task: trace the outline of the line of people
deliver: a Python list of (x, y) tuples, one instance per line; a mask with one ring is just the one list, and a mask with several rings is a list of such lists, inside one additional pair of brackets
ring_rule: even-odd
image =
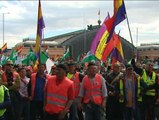
[(105, 66), (101, 66), (100, 61), (94, 62), (90, 62), (86, 67), (82, 68), (77, 67), (75, 62), (71, 61), (67, 63), (61, 63), (57, 65), (52, 67), (52, 71), (49, 75), (46, 70), (45, 64), (38, 64), (38, 72), (33, 72), (31, 66), (20, 66), (17, 68), (13, 68), (13, 64), (12, 61), (8, 60), (3, 68), (0, 72), (0, 120), (21, 120), (22, 118), (25, 120), (105, 120), (103, 119), (112, 120), (155, 120), (155, 117), (158, 117), (159, 113), (157, 113), (158, 109), (159, 101), (159, 78), (157, 72), (158, 71), (154, 71), (152, 63), (148, 62), (144, 68), (140, 68), (136, 66), (135, 59), (132, 59), (131, 64), (128, 64), (123, 68), (124, 65), (120, 63), (115, 63), (112, 70)]

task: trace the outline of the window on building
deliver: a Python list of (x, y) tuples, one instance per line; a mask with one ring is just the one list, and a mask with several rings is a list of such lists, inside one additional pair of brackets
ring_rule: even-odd
[(159, 49), (155, 48), (154, 48), (155, 51)]

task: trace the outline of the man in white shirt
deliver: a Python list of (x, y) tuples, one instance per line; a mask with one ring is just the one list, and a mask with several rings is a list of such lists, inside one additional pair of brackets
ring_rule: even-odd
[(18, 111), (19, 111), (17, 115), (17, 120), (20, 120), (23, 112), (24, 112), (24, 120), (30, 120), (30, 103), (29, 99), (30, 99), (28, 95), (28, 84), (30, 80), (30, 78), (26, 77), (26, 72), (25, 68), (20, 68), (19, 71), (18, 70), (21, 79), (20, 80), (20, 87), (18, 91), (19, 93), (19, 97), (18, 101), (19, 99), (19, 104), (17, 106)]

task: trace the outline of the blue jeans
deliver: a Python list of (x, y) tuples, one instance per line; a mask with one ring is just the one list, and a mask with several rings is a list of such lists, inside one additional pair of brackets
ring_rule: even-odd
[(85, 120), (102, 120), (102, 119), (104, 112), (102, 109), (103, 108), (99, 105), (94, 104), (90, 103), (89, 104), (85, 104), (84, 110), (85, 112)]

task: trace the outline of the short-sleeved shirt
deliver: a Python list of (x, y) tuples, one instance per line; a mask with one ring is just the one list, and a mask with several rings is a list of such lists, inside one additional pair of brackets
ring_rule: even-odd
[[(101, 81), (102, 79), (102, 95), (103, 99), (105, 97), (107, 97), (107, 88), (105, 83), (105, 79), (102, 77)], [(80, 97), (84, 97), (85, 93), (84, 84), (84, 80), (82, 80), (82, 83), (80, 88), (79, 95)], [(95, 77), (89, 80), (93, 81), (95, 80)]]
[(24, 77), (25, 78), (21, 78), (20, 85), (20, 87), (19, 92), (22, 97), (28, 97), (28, 84), (30, 80), (30, 78)]

